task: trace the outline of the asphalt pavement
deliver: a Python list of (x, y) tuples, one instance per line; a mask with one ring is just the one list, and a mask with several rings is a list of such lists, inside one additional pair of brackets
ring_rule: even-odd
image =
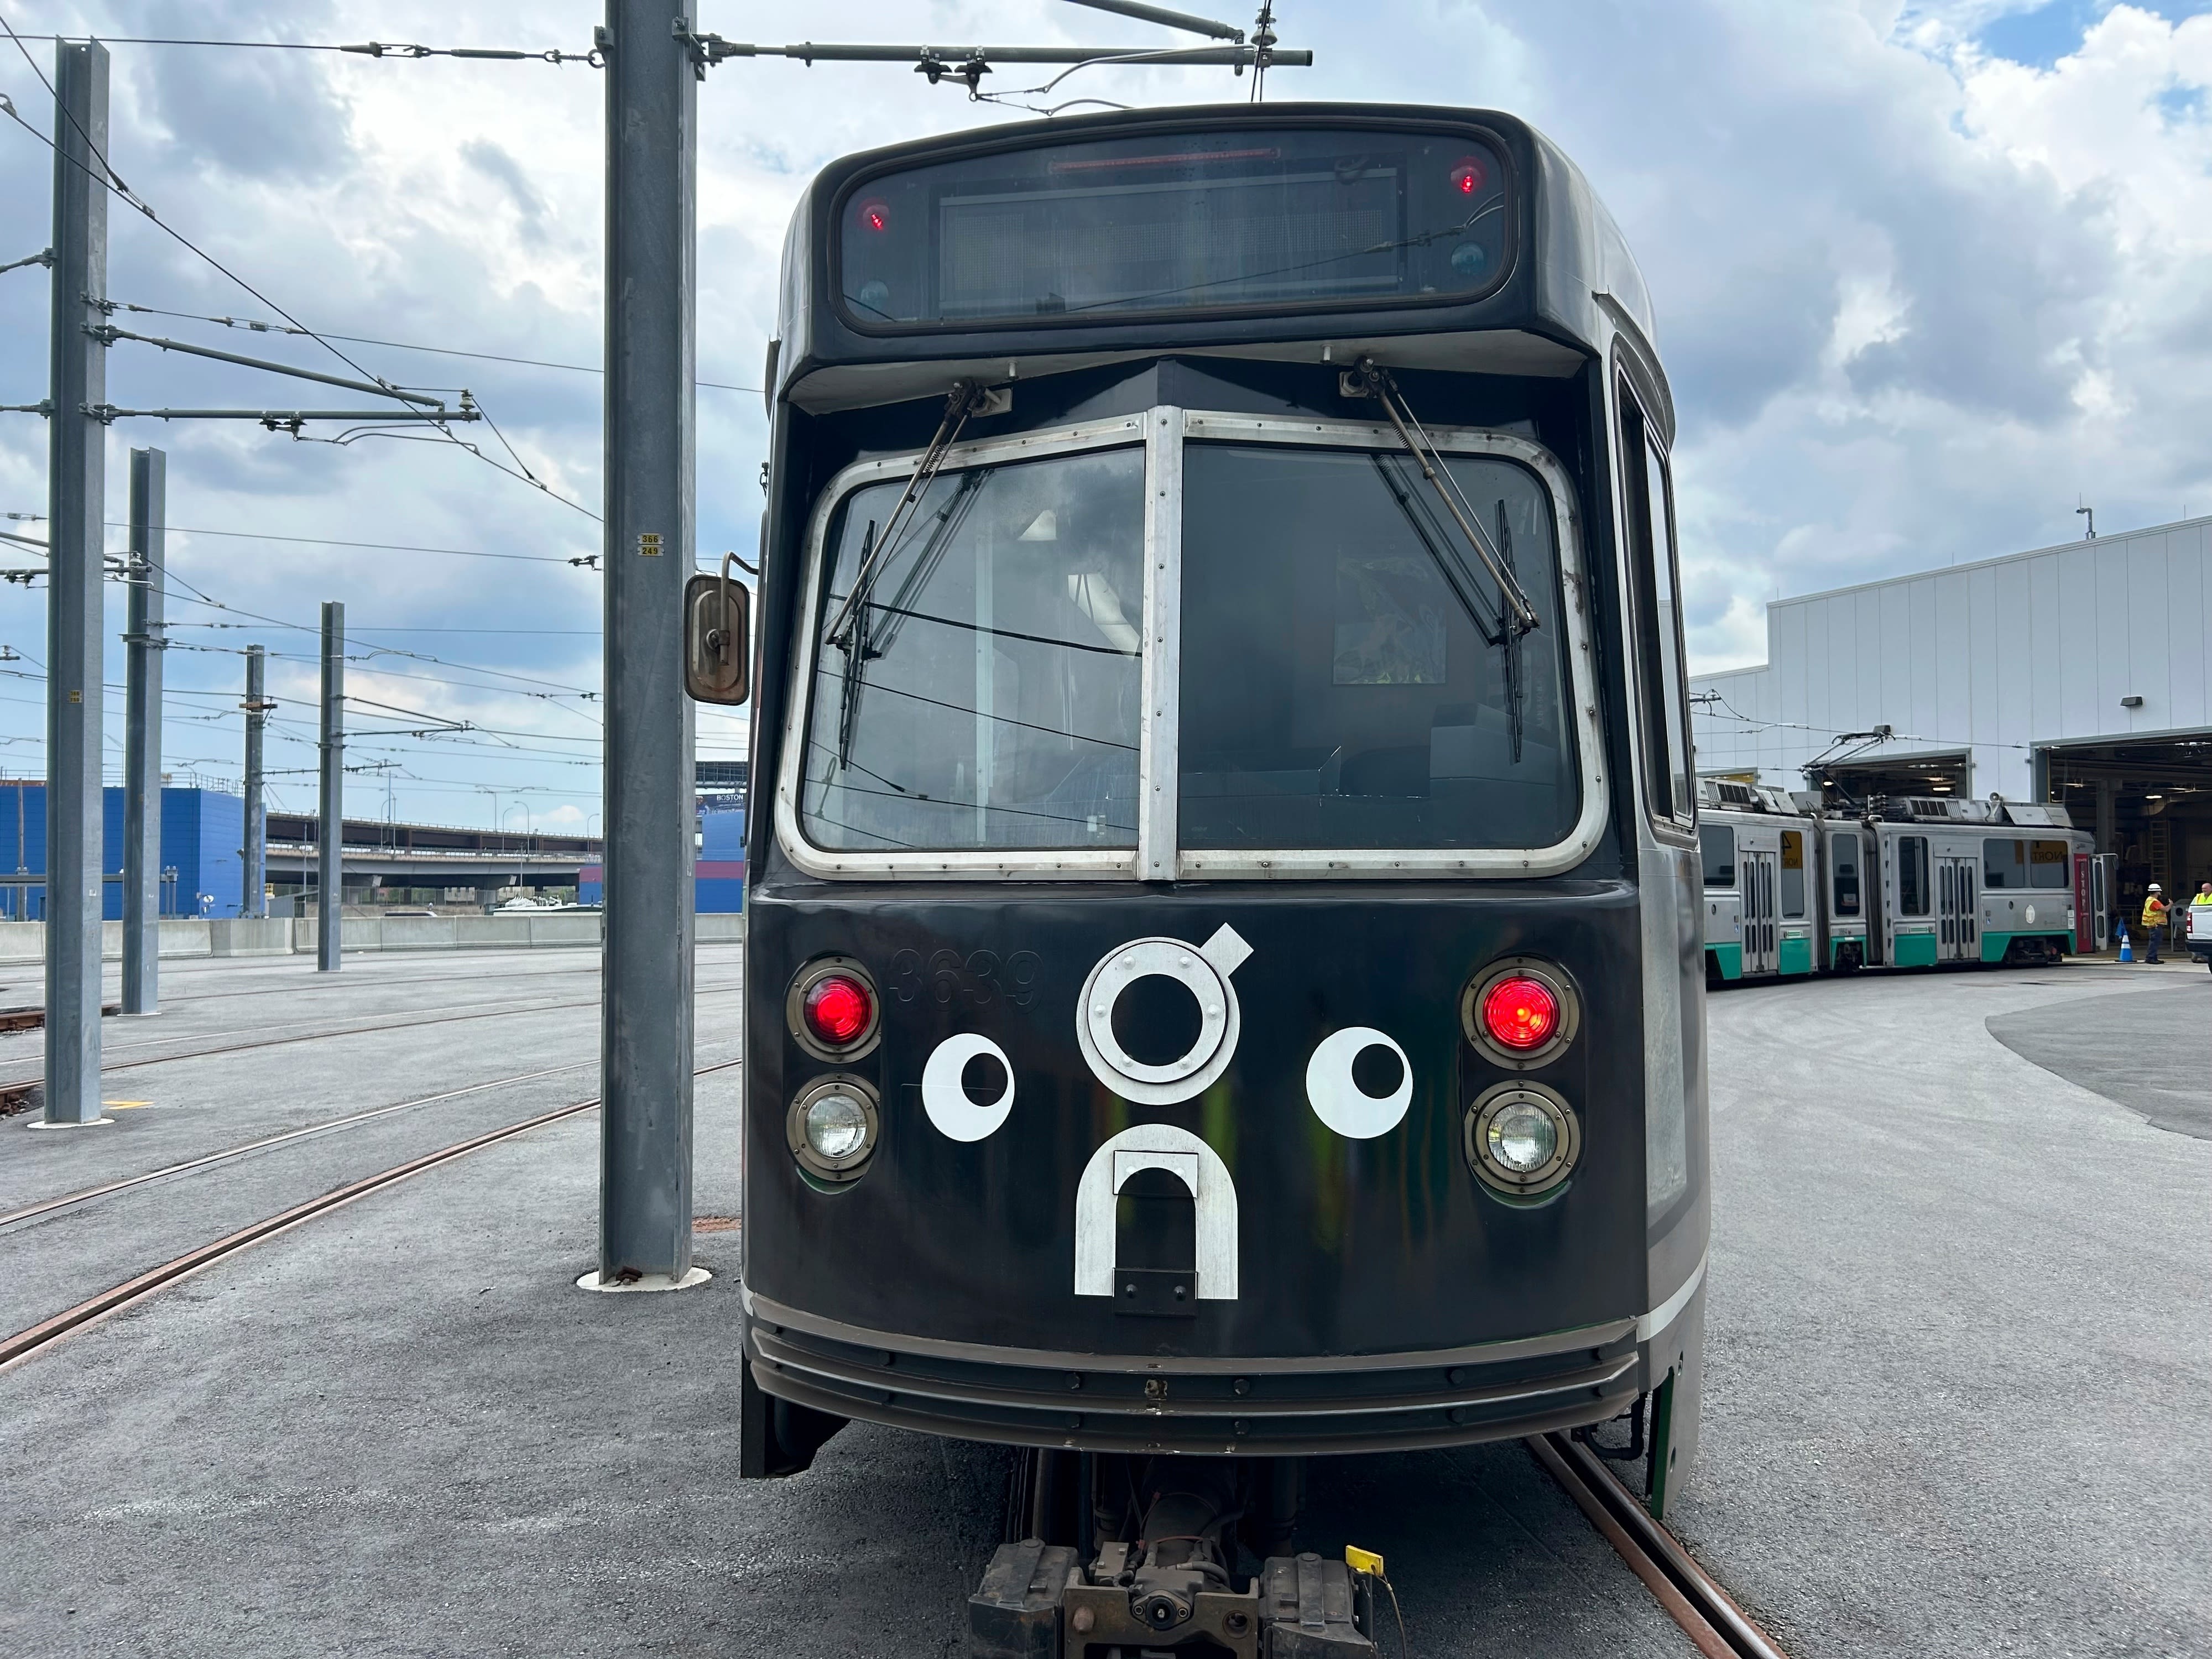
[[(738, 1480), (736, 1231), (697, 1236), (708, 1285), (674, 1295), (598, 1297), (570, 1286), (595, 1258), (598, 1119), (589, 1113), (489, 1149), (306, 1224), (0, 1374), (0, 1650), (37, 1655), (949, 1655), (962, 1652), (963, 1601), (999, 1536), (1006, 1454), (878, 1428), (850, 1427), (794, 1480)], [(1674, 1522), (1687, 1542), (1797, 1656), (1974, 1654), (2199, 1654), (2212, 1581), (2205, 1227), (2212, 1146), (2008, 1048), (1998, 1029), (2100, 1029), (2121, 1053), (2203, 1040), (2211, 984), (2068, 967), (2021, 973), (1932, 974), (1735, 990), (1711, 998), (1716, 1208), (1703, 1462)], [(324, 1030), (510, 999), (516, 1012), (140, 1067), (116, 1127), (47, 1136), (0, 1124), (0, 1209), (252, 1137), (456, 1087), (494, 1086), (147, 1187), (58, 1218), (0, 1227), (21, 1313), (71, 1289), (416, 1152), (591, 1093), (592, 1013), (594, 984), (569, 952), (482, 963), (379, 962), (337, 995), (289, 969), (178, 976), (179, 1050), (259, 1019), (319, 1018)], [(1309, 1534), (1385, 1553), (1416, 1655), (1686, 1656), (1690, 1646), (1522, 1448), (1511, 1444), (1455, 1454), (1327, 1461), (1311, 1474)], [(697, 1211), (737, 1215), (737, 1072), (699, 1080)], [(702, 1064), (732, 1053), (737, 952), (702, 951)]]
[(1802, 1656), (1877, 1659), (1919, 1655), (2201, 1656), (2212, 1648), (2212, 1146), (2021, 1057), (1991, 1034), (1997, 1026), (2096, 1030), (2111, 1054), (2141, 1038), (2212, 1060), (2212, 977), (2082, 965), (2038, 970), (1932, 972), (1745, 988), (1711, 997), (1715, 1206), (1703, 1459), (1674, 1525), (1696, 1553)]

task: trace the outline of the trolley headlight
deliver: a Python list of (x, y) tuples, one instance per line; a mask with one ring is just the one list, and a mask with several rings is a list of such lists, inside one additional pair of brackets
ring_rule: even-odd
[(827, 957), (806, 964), (793, 980), (787, 999), (787, 1024), (799, 1047), (817, 1058), (830, 1060), (853, 1060), (872, 1051), (876, 1045), (880, 1025), (880, 1005), (871, 975), (860, 963), (844, 957)]
[(1524, 1177), (1544, 1167), (1555, 1158), (1559, 1137), (1558, 1127), (1552, 1115), (1531, 1102), (1516, 1100), (1490, 1116), (1483, 1152), (1498, 1167)]
[(834, 1076), (816, 1080), (793, 1100), (786, 1121), (787, 1145), (804, 1170), (823, 1182), (842, 1182), (856, 1179), (874, 1152), (879, 1131), (878, 1104), (874, 1089), (861, 1078)]
[(1462, 998), (1462, 1023), (1469, 1040), (1495, 1063), (1512, 1070), (1529, 1070), (1549, 1063), (1571, 1042), (1579, 1027), (1579, 998), (1569, 976), (1558, 966), (1534, 957), (1510, 957), (1491, 963), (1469, 983)]
[(1574, 1171), (1582, 1146), (1578, 1117), (1560, 1095), (1540, 1084), (1516, 1082), (1498, 1085), (1484, 1093), (1467, 1113), (1464, 1151), (1474, 1172), (1492, 1189), (1510, 1198), (1535, 1198), (1557, 1188)]

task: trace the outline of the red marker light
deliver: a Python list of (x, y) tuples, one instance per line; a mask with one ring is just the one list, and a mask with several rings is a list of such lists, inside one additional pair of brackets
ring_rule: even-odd
[(1517, 1052), (1531, 1051), (1548, 1042), (1558, 1028), (1560, 1010), (1557, 997), (1548, 987), (1533, 977), (1516, 975), (1502, 980), (1485, 995), (1481, 1012), (1485, 1027), (1493, 1039), (1506, 1048)]
[(1455, 165), (1449, 175), (1450, 187), (1463, 196), (1474, 196), (1480, 191), (1486, 180), (1486, 168), (1480, 159), (1471, 156), (1463, 159)]
[(861, 227), (873, 233), (881, 234), (888, 231), (890, 217), (887, 204), (878, 199), (870, 199), (861, 204), (858, 210), (858, 219)]
[(824, 975), (806, 991), (803, 1006), (804, 1018), (811, 1034), (826, 1047), (841, 1048), (854, 1042), (867, 1030), (873, 1018), (872, 998), (867, 987), (854, 976), (835, 973)]

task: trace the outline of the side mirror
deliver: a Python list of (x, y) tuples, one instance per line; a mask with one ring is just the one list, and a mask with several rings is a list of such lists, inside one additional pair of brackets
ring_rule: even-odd
[(726, 555), (720, 574), (697, 574), (688, 580), (684, 598), (686, 692), (696, 701), (721, 704), (740, 704), (749, 696), (750, 636), (750, 591), (732, 576), (733, 556)]

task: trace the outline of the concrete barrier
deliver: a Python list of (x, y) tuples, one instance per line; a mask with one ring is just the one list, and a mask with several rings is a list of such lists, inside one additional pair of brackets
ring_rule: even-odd
[[(602, 939), (602, 916), (595, 911), (440, 916), (347, 917), (343, 926), (345, 952), (430, 951), (450, 950), (596, 947)], [(318, 947), (316, 917), (261, 919), (164, 918), (158, 925), (158, 954), (161, 959), (313, 954)], [(0, 921), (0, 963), (42, 962), (45, 950), (45, 923)], [(744, 939), (744, 916), (735, 913), (696, 916), (696, 942), (705, 945), (739, 943)], [(123, 926), (118, 922), (103, 923), (103, 959), (119, 961)]]

